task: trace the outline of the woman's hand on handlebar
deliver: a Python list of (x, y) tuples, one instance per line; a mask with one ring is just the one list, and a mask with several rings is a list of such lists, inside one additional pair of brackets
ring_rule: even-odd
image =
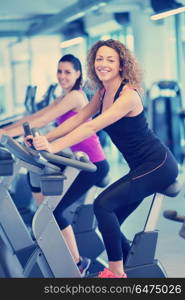
[(24, 136), (24, 142), (27, 146), (31, 147), (33, 144), (32, 140), (33, 142), (33, 136), (31, 135), (27, 135), (29, 136)]
[(52, 144), (50, 144), (45, 136), (38, 135), (40, 136), (33, 137), (33, 144), (35, 148), (35, 149), (40, 151), (43, 150), (47, 151), (51, 153), (53, 153), (53, 149)]

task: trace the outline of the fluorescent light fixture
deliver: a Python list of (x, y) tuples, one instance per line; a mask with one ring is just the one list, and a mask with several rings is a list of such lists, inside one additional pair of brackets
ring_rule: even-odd
[(157, 20), (168, 17), (169, 16), (184, 12), (185, 12), (185, 6), (182, 7), (181, 7), (174, 9), (170, 9), (166, 11), (160, 12), (156, 14), (151, 16), (150, 18), (153, 20)]
[(65, 48), (78, 44), (82, 43), (84, 40), (84, 38), (82, 37), (78, 37), (76, 38), (75, 38), (61, 42), (60, 46), (61, 48)]
[(105, 41), (111, 38), (111, 36), (109, 35), (104, 35), (100, 38)]

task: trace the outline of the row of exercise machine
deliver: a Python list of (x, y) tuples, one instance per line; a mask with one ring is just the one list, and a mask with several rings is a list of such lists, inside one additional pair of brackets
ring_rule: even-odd
[[(95, 172), (96, 166), (89, 161), (87, 156), (83, 153), (79, 152), (71, 154), (64, 152), (56, 154), (52, 154), (45, 151), (37, 151), (5, 135), (1, 137), (0, 160), (0, 174), (1, 178), (0, 191), (0, 277), (55, 277), (62, 278), (71, 277), (80, 278), (81, 274), (77, 267), (61, 233), (53, 214), (54, 210), (71, 185), (80, 171), (85, 170), (89, 172)], [(181, 189), (181, 185), (176, 181), (160, 194), (158, 193), (154, 194), (143, 231), (136, 233), (132, 242), (131, 248), (126, 261), (125, 266), (128, 277), (133, 278), (158, 278), (167, 277), (166, 272), (161, 264), (155, 257), (155, 252), (157, 244), (158, 232), (155, 228), (160, 209), (160, 206), (165, 196), (172, 197), (177, 196)], [(102, 241), (97, 232), (97, 225), (91, 204), (84, 204), (79, 205), (77, 212), (74, 216), (74, 220), (73, 224), (78, 246), (81, 254), (91, 258), (92, 262), (89, 271), (89, 277), (96, 277), (97, 272), (102, 270), (106, 264), (98, 260), (99, 255), (104, 251), (104, 246)], [(9, 192), (9, 186), (19, 172), (21, 167), (40, 176), (40, 181), (41, 191), (45, 196), (44, 200), (35, 213), (32, 222), (31, 231), (25, 224)], [(31, 132), (34, 136), (36, 130), (32, 128)]]
[(22, 118), (24, 115), (28, 115), (40, 110), (47, 106), (53, 101), (57, 98), (56, 97), (55, 92), (58, 85), (59, 84), (50, 84), (45, 93), (40, 101), (37, 101), (36, 98), (37, 86), (35, 85), (29, 85), (26, 87), (25, 96), (23, 101), (24, 111), (15, 115), (11, 116), (5, 118), (0, 121), (0, 128), (2, 128), (15, 122)]

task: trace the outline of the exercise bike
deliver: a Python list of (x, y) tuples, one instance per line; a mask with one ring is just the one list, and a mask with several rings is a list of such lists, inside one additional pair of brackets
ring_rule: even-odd
[(92, 172), (96, 171), (96, 166), (88, 161), (86, 156), (76, 154), (71, 158), (45, 152), (39, 153), (19, 143), (13, 139), (4, 135), (1, 140), (2, 145), (17, 159), (14, 163), (14, 175), (16, 175), (21, 166), (39, 175), (41, 179), (41, 190), (46, 197), (35, 213), (32, 224), (32, 236), (25, 225), (12, 200), (8, 191), (8, 187), (14, 176), (10, 176), (4, 177), (1, 183), (0, 190), (1, 199), (0, 204), (0, 224), (1, 232), (0, 241), (5, 246), (1, 248), (1, 277), (75, 277), (80, 278), (81, 274), (63, 238), (53, 215), (53, 211), (61, 199), (61, 194), (64, 195), (81, 170)]

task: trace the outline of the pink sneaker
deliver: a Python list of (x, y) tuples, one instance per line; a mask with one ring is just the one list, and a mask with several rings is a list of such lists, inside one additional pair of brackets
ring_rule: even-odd
[(104, 270), (100, 272), (99, 271), (98, 278), (127, 278), (127, 277), (126, 273), (124, 273), (121, 275), (117, 275), (108, 269), (106, 268), (104, 268)]

